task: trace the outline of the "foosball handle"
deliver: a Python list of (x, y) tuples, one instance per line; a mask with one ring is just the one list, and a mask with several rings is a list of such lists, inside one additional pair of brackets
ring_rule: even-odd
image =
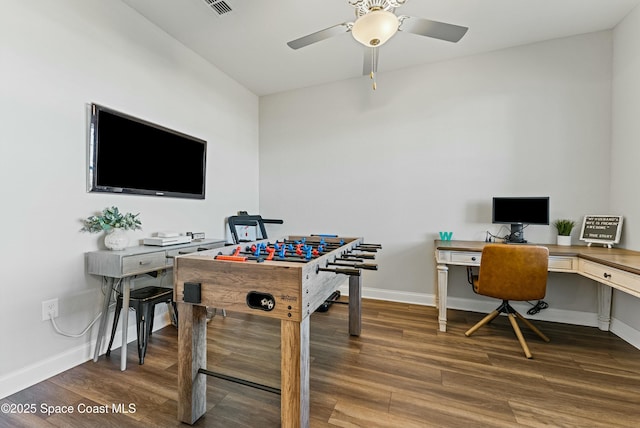
[(216, 257), (215, 255), (215, 260), (229, 261), (240, 262), (245, 262), (247, 261), (247, 257), (239, 256), (221, 255), (217, 255)]
[(318, 265), (316, 268), (316, 273), (320, 272), (321, 271), (328, 272), (332, 272), (336, 274), (342, 274), (350, 276), (360, 276), (361, 274), (360, 270), (356, 269), (348, 268), (338, 268), (334, 269), (328, 268), (322, 268)]

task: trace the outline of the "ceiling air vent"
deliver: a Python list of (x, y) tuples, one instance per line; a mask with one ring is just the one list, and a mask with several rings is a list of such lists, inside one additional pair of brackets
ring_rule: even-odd
[(226, 1), (222, 0), (204, 0), (205, 3), (215, 11), (218, 15), (222, 15), (231, 12), (232, 10), (228, 3)]

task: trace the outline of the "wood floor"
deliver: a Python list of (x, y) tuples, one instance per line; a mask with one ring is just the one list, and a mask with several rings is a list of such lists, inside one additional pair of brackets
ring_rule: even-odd
[[(363, 326), (361, 338), (348, 337), (347, 331), (348, 307), (335, 304), (328, 313), (313, 313), (311, 325), (311, 427), (619, 427), (637, 427), (640, 422), (640, 351), (612, 334), (594, 328), (544, 322), (536, 323), (552, 340), (546, 344), (528, 330), (522, 329), (534, 356), (533, 360), (526, 360), (506, 318), (501, 317), (469, 338), (462, 334), (484, 315), (475, 313), (449, 310), (449, 332), (438, 333), (435, 308), (365, 299), (363, 303)], [(0, 414), (0, 427), (160, 427), (187, 426), (176, 421), (177, 349), (177, 331), (172, 325), (152, 334), (144, 366), (137, 365), (136, 346), (130, 346), (129, 365), (127, 372), (119, 371), (119, 349), (95, 363), (90, 361), (4, 399), (0, 403), (36, 404), (36, 414)], [(279, 322), (247, 315), (228, 313), (227, 318), (215, 317), (208, 326), (208, 369), (279, 388)], [(208, 381), (208, 412), (194, 425), (200, 427), (279, 427), (279, 396), (210, 377)], [(43, 413), (43, 406), (72, 406), (73, 414), (54, 413), (49, 416)], [(116, 407), (129, 413), (112, 413), (112, 406)]]

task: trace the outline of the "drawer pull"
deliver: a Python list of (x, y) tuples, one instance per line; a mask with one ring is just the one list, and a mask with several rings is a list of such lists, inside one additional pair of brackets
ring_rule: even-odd
[(611, 274), (605, 273), (604, 272), (604, 277), (605, 279), (609, 279), (613, 276)]
[(150, 265), (152, 263), (149, 261), (139, 261), (139, 265), (142, 266)]
[(475, 261), (474, 262), (477, 260), (475, 256), (473, 256), (472, 258), (471, 256), (471, 261)]

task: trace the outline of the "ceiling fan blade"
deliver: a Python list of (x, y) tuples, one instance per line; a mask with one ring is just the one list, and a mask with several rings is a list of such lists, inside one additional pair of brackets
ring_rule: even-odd
[(378, 47), (365, 47), (364, 53), (363, 68), (363, 75), (367, 76), (371, 76), (371, 73), (377, 73), (378, 63)]
[(424, 36), (456, 43), (464, 36), (468, 29), (468, 27), (460, 26), (426, 19), (407, 16), (400, 16), (401, 23), (398, 30)]
[(344, 22), (308, 35), (302, 37), (288, 42), (287, 44), (290, 48), (295, 49), (299, 49), (309, 45), (343, 33), (350, 32), (352, 27), (353, 23), (349, 22)]

